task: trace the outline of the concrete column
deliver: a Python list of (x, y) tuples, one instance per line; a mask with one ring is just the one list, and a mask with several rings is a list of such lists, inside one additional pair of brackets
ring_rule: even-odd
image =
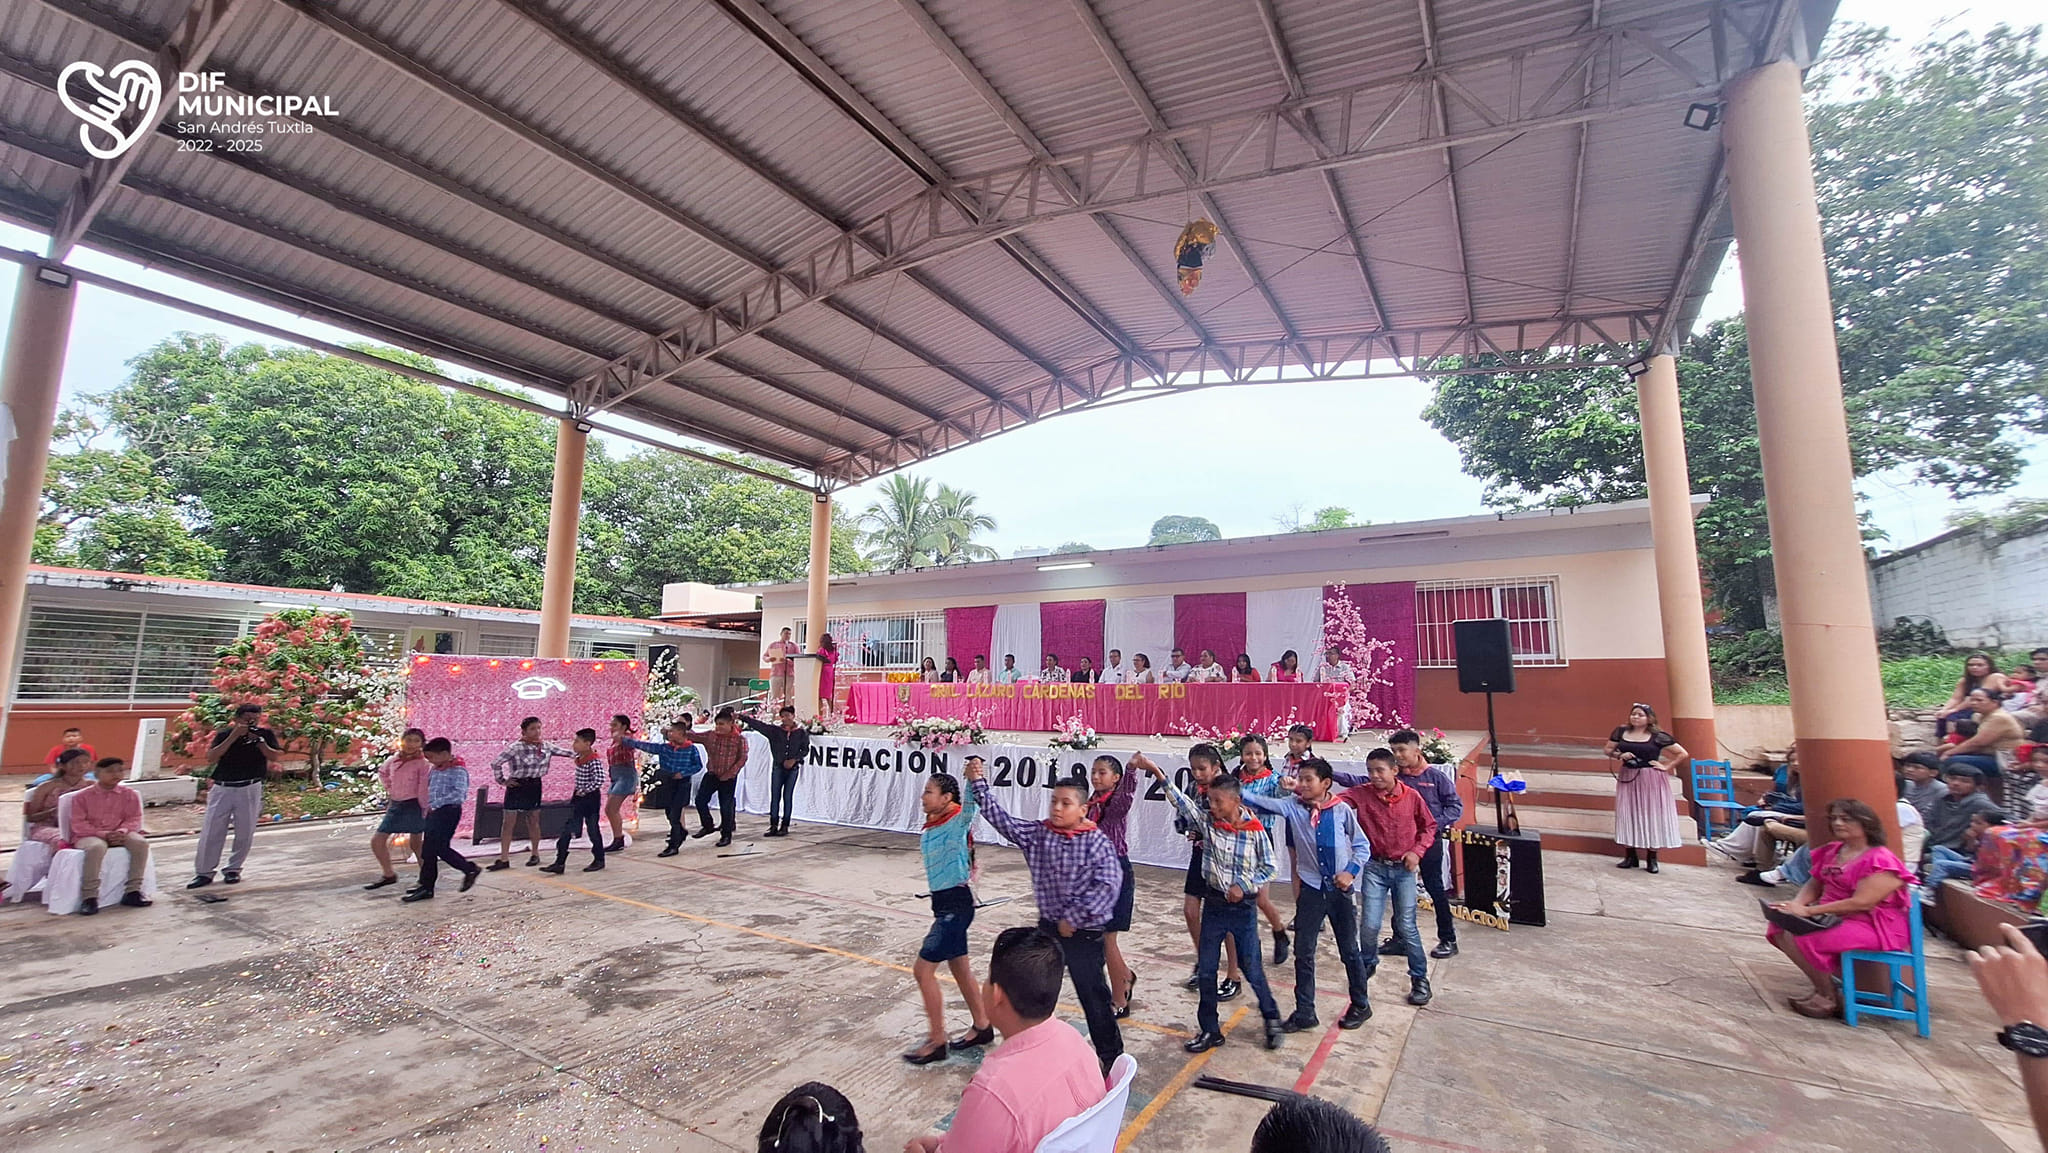
[(1687, 461), (1674, 356), (1651, 356), (1648, 371), (1636, 378), (1650, 508), (1666, 668), (1672, 709), (1669, 730), (1694, 757), (1719, 760), (1714, 720), (1711, 678), (1705, 632), (1704, 612)]
[[(832, 502), (829, 494), (815, 492), (811, 512), (811, 546), (809, 566), (806, 623), (806, 646), (814, 653), (827, 630), (828, 596), (830, 562)], [(819, 687), (823, 664), (815, 660), (798, 660), (793, 688), (799, 717), (807, 719), (816, 714), (821, 698)]]
[(537, 656), (559, 658), (568, 656), (576, 566), (578, 536), (588, 434), (569, 419), (563, 419), (558, 432)]
[(0, 403), (12, 419), (14, 439), (6, 443), (5, 482), (0, 487), (0, 711), (11, 703), (19, 640), (26, 611), (25, 589), (76, 293), (74, 280), (57, 266), (29, 264), (21, 268), (0, 373)]
[(1744, 296), (1771, 541), (1806, 807), (1819, 838), (1827, 836), (1820, 815), (1830, 800), (1851, 796), (1874, 808), (1898, 844), (1890, 744), (1855, 495), (1833, 322), (1798, 66), (1779, 60), (1728, 85), (1723, 140)]

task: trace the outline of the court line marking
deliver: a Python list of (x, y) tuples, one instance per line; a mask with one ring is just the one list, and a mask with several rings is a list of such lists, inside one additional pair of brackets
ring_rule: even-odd
[[(1175, 1098), (1194, 1078), (1218, 1050), (1212, 1048), (1189, 1058), (1175, 1075), (1124, 1128), (1116, 1146), (1116, 1153), (1124, 1153), (1152, 1122), (1163, 1108)], [(1226, 1037), (1250, 1011), (1251, 1005), (1240, 1006), (1227, 1022), (1220, 1027)]]
[[(532, 878), (541, 884), (682, 919), (794, 946), (912, 975), (915, 971), (909, 966), (825, 945), (666, 907), (549, 878)], [(1173, 1037), (1186, 1038), (1190, 1035), (1184, 1030), (1149, 1023), (1132, 1017), (1123, 1020), (1120, 1025)], [(1082, 1012), (1079, 1006), (1063, 1004), (1059, 1008), (1072, 1012)], [(950, 975), (941, 970), (938, 975), (940, 980), (950, 982)]]
[(1308, 1061), (1293, 1088), (1296, 1093), (1306, 1094), (1319, 1076), (1330, 1054), (1340, 1037), (1340, 1028), (1334, 1024), (1326, 1033)]

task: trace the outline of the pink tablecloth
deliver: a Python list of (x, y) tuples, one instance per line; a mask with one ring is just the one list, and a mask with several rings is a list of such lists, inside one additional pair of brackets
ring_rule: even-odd
[(1184, 733), (1191, 723), (1215, 730), (1262, 728), (1293, 715), (1292, 723), (1311, 724), (1319, 741), (1338, 740), (1343, 687), (1300, 683), (1149, 685), (1031, 684), (998, 685), (858, 683), (850, 686), (848, 720), (860, 724), (890, 724), (905, 705), (917, 716), (981, 717), (983, 725), (994, 730), (1051, 732), (1075, 714), (1100, 732), (1143, 735)]

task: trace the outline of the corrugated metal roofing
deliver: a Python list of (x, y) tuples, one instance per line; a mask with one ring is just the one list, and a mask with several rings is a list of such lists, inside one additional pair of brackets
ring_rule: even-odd
[[(1825, 25), (1828, 0), (1418, 0), (1413, 4), (1269, 0), (244, 0), (207, 63), (236, 93), (328, 95), (340, 113), (264, 139), (263, 151), (181, 146), (174, 112), (88, 230), (85, 242), (590, 405), (817, 472), (827, 485), (860, 478), (1120, 390), (1126, 369), (1278, 366), (1393, 346), (1404, 356), (1563, 341), (1640, 338), (1698, 298), (1694, 226), (1715, 191), (1718, 137), (1682, 127), (1683, 101), (1749, 66), (1773, 21)], [(173, 36), (189, 0), (26, 0), (0, 9), (0, 214), (47, 230), (88, 158), (53, 86), (66, 64), (148, 58)], [(1173, 292), (1173, 239), (1203, 203), (1175, 173), (1197, 171), (1228, 232), (1196, 294)], [(653, 338), (711, 315), (722, 317), (713, 343), (651, 353)], [(1006, 224), (939, 241), (916, 233), (928, 216), (959, 222), (962, 210)], [(1311, 125), (1337, 157), (1325, 167), (1300, 132)], [(1716, 261), (1726, 232), (1708, 229), (1700, 251)], [(1146, 174), (1149, 196), (1108, 199)], [(1156, 123), (1177, 135), (1138, 148)]]

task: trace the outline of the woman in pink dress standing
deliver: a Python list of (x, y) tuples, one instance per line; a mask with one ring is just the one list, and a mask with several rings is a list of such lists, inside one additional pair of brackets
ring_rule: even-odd
[(1836, 979), (1842, 953), (1853, 950), (1902, 950), (1911, 947), (1906, 886), (1915, 880), (1913, 872), (1887, 847), (1885, 830), (1877, 814), (1865, 803), (1844, 797), (1830, 802), (1826, 811), (1830, 841), (1811, 851), (1813, 874), (1795, 898), (1772, 907), (1799, 916), (1836, 915), (1841, 921), (1833, 927), (1797, 936), (1773, 926), (1766, 937), (1795, 963), (1814, 987), (1811, 996), (1789, 1000), (1793, 1010), (1810, 1017), (1840, 1016), (1843, 1006)]
[(826, 633), (821, 636), (816, 653), (821, 661), (819, 680), (819, 691), (822, 711), (829, 712), (833, 710), (836, 694), (836, 666), (840, 656), (837, 642), (831, 634)]
[(1656, 853), (1658, 849), (1677, 848), (1682, 844), (1672, 786), (1676, 766), (1690, 756), (1672, 735), (1658, 727), (1654, 711), (1647, 704), (1635, 703), (1631, 708), (1627, 725), (1615, 728), (1606, 744), (1607, 756), (1618, 759), (1615, 811), (1615, 840), (1626, 849), (1618, 868), (1638, 868), (1638, 849), (1646, 852), (1648, 873), (1660, 871)]

